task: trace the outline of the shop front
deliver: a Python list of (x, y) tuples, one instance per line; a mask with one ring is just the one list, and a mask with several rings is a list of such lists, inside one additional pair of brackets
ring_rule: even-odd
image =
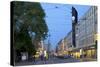
[(96, 59), (97, 57), (97, 50), (95, 46), (96, 45), (94, 45), (90, 46), (81, 48), (73, 49), (74, 50), (70, 51), (70, 56), (71, 54), (74, 58), (78, 59), (79, 58), (91, 58)]
[(84, 57), (89, 58), (97, 58), (97, 48), (96, 50), (95, 45), (91, 46), (84, 48), (84, 55), (83, 53)]

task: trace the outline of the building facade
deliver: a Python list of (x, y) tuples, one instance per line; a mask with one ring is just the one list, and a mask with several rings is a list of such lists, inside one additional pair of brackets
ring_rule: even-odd
[(67, 34), (68, 35), (59, 41), (57, 46), (56, 49), (57, 54), (60, 55), (64, 56), (65, 55), (69, 55), (73, 48), (72, 41), (72, 31), (71, 31)]
[[(64, 40), (63, 38), (65, 49), (63, 47), (64, 50), (68, 52), (67, 54), (71, 55), (76, 58), (97, 58), (97, 36), (96, 38), (97, 32), (97, 7), (95, 6), (91, 6), (88, 10), (79, 20), (75, 27), (76, 34), (75, 32), (76, 39), (75, 37), (76, 41), (75, 39), (76, 43), (76, 47), (73, 46), (72, 39), (72, 31), (71, 31), (66, 35), (68, 36), (65, 36)], [(61, 51), (62, 49), (63, 43), (62, 45), (62, 40), (61, 40), (58, 45), (59, 50), (57, 51)]]
[(62, 39), (58, 42), (57, 47), (57, 55), (61, 56), (62, 54), (63, 56), (64, 46), (64, 39)]
[(80, 49), (78, 51), (80, 55), (84, 55), (84, 57), (91, 57), (96, 58), (97, 52), (97, 48), (96, 50), (97, 45), (97, 41), (95, 35), (96, 37), (97, 31), (97, 7), (95, 6), (91, 6), (93, 7), (90, 7), (88, 11), (83, 15), (85, 16), (82, 16), (79, 20), (78, 24), (76, 26), (76, 45), (77, 47), (75, 48)]

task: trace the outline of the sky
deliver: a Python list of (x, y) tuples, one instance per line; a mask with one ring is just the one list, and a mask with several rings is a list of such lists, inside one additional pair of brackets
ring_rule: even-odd
[(86, 12), (90, 7), (91, 6), (83, 5), (73, 5), (69, 4), (71, 5), (67, 4), (61, 4), (47, 3), (41, 3), (41, 5), (44, 10), (46, 14), (46, 17), (44, 18), (47, 24), (49, 30), (50, 36), (50, 42), (53, 49), (56, 47), (57, 43), (67, 35), (67, 33), (71, 31), (72, 27), (72, 21), (71, 18), (72, 20), (71, 16), (72, 18), (71, 14), (71, 10), (72, 6), (75, 7), (78, 12), (78, 18), (81, 18)]

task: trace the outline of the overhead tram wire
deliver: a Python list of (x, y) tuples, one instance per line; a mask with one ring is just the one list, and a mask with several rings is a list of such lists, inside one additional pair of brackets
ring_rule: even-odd
[[(66, 14), (66, 10), (64, 9), (64, 10), (62, 10), (62, 7), (55, 6), (54, 8), (46, 8), (44, 10), (46, 12), (46, 11), (52, 11), (52, 10), (60, 9), (61, 11), (64, 11), (64, 12), (61, 12), (63, 15), (62, 16), (69, 17), (70, 16), (64, 15), (64, 14)], [(58, 17), (53, 17), (53, 18), (58, 18)], [(47, 19), (49, 16), (46, 16)], [(71, 9), (68, 9), (68, 10), (71, 10)], [(71, 11), (68, 11), (68, 12), (71, 12)], [(52, 18), (52, 17), (49, 17)], [(64, 13), (65, 12), (65, 13)], [(57, 16), (57, 15), (56, 15)]]
[[(71, 9), (70, 9), (69, 8), (65, 9), (64, 10), (65, 6), (64, 8), (65, 5), (60, 5), (62, 6), (55, 6), (51, 8), (47, 8), (43, 9), (46, 13), (46, 11), (51, 11), (60, 9), (62, 11), (66, 12), (69, 12), (71, 14), (71, 13)], [(46, 16), (45, 19), (47, 18), (51, 18), (51, 19), (56, 21), (55, 18), (64, 19), (65, 19), (66, 21), (67, 17), (69, 18), (69, 16), (65, 15), (62, 15), (64, 17), (65, 16), (65, 18), (57, 17), (53, 17), (55, 16), (52, 17)], [(70, 11), (69, 11), (66, 10), (68, 9), (69, 10), (70, 10)], [(69, 24), (67, 23), (67, 25), (71, 25)], [(55, 15), (57, 16), (59, 14)], [(72, 18), (68, 19), (70, 20)], [(64, 13), (65, 14), (67, 13)], [(63, 22), (63, 21), (62, 20), (62, 22)], [(63, 12), (62, 12), (62, 13), (63, 13)]]
[[(72, 10), (63, 6), (55, 6), (51, 8), (46, 8), (44, 9), (43, 7), (43, 10), (47, 10), (50, 11), (58, 9), (62, 10), (60, 9), (65, 8), (68, 10)], [(64, 9), (63, 9), (64, 11), (66, 10)]]

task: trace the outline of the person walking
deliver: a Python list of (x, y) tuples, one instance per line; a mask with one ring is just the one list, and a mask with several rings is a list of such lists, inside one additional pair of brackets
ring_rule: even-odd
[(35, 55), (33, 55), (33, 61), (35, 65), (35, 60), (36, 62), (35, 58)]
[(47, 53), (45, 49), (44, 51), (44, 63), (46, 63), (46, 57)]
[(44, 52), (40, 51), (40, 58), (42, 62), (43, 60), (43, 53)]

